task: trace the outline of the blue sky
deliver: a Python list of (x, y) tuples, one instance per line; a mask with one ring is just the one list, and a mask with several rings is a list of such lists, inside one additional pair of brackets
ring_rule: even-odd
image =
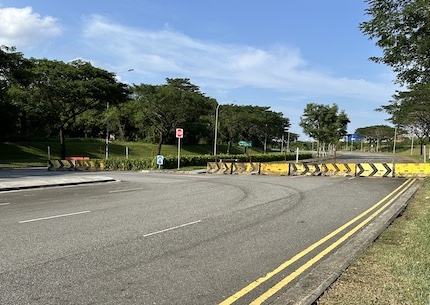
[(306, 103), (337, 104), (345, 110), (351, 121), (347, 130), (352, 133), (356, 128), (373, 125), (387, 124), (387, 114), (373, 111), (379, 106), (387, 103), (398, 88), (393, 82), (395, 76), (388, 67), (368, 61), (369, 56), (381, 55), (381, 51), (359, 31), (358, 24), (366, 19), (365, 12), (366, 4), (361, 0), (277, 0), (261, 1), (205, 0), (126, 0), (118, 1), (106, 0), (66, 1), (44, 0), (0, 0), (0, 45), (14, 46), (27, 57), (44, 58), (67, 61), (82, 59), (115, 73), (121, 81), (131, 84), (164, 84), (166, 78), (187, 77), (205, 93), (222, 104), (233, 102), (240, 105), (270, 106), (272, 110), (281, 112), (292, 121), (291, 131), (301, 134), (301, 140), (306, 138), (298, 124)]

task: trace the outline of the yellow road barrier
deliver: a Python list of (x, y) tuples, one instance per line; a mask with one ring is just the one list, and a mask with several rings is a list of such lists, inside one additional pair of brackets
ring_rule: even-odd
[(417, 163), (419, 164), (411, 163), (397, 163), (399, 164), (395, 164), (395, 176), (398, 177), (404, 177), (408, 178), (415, 177), (430, 177), (430, 163)]
[(284, 163), (261, 163), (260, 166), (260, 174), (265, 175), (289, 175), (290, 171), (289, 172), (289, 168), (290, 170), (289, 163), (282, 162)]

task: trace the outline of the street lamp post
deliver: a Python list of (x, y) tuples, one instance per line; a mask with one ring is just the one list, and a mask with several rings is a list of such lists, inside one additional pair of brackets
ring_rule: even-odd
[(106, 160), (108, 159), (109, 155), (109, 123), (108, 119), (109, 119), (108, 113), (109, 107), (109, 102), (106, 102), (106, 141), (105, 156)]
[(219, 108), (221, 105), (222, 104), (218, 104), (216, 108), (215, 117), (215, 126), (214, 143), (214, 155), (216, 161), (217, 149), (217, 140), (218, 126), (218, 122)]
[[(109, 102), (106, 102), (106, 139), (105, 152), (105, 156), (106, 160), (108, 159), (109, 155), (109, 119), (109, 113), (108, 115), (109, 107)], [(122, 71), (125, 72), (130, 72), (135, 71), (133, 70), (135, 69), (131, 68), (126, 71)], [(123, 72), (119, 72), (117, 73), (121, 73)]]

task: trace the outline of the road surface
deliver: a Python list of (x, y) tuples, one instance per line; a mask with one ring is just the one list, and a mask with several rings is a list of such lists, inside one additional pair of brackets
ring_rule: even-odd
[(276, 301), (279, 296), (328, 256), (345, 235), (373, 212), (389, 199), (382, 199), (406, 182), (402, 179), (250, 176), (222, 175), (192, 175), (108, 172), (100, 174), (116, 178), (121, 182), (0, 193), (0, 304), (170, 304), (269, 304)]

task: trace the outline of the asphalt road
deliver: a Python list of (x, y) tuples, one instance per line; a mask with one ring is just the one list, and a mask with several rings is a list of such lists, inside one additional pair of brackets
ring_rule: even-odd
[[(122, 180), (120, 182), (0, 193), (0, 304), (188, 304), (269, 304), (300, 279), (299, 269), (306, 265), (310, 269), (309, 261), (339, 239), (341, 234), (323, 243), (321, 239), (368, 209), (406, 181), (401, 179), (248, 176), (224, 175), (220, 176), (111, 172), (101, 174)], [(274, 289), (286, 276), (292, 280), (282, 287)], [(261, 298), (271, 287), (273, 292), (266, 298)], [(313, 245), (313, 249), (302, 252)]]

